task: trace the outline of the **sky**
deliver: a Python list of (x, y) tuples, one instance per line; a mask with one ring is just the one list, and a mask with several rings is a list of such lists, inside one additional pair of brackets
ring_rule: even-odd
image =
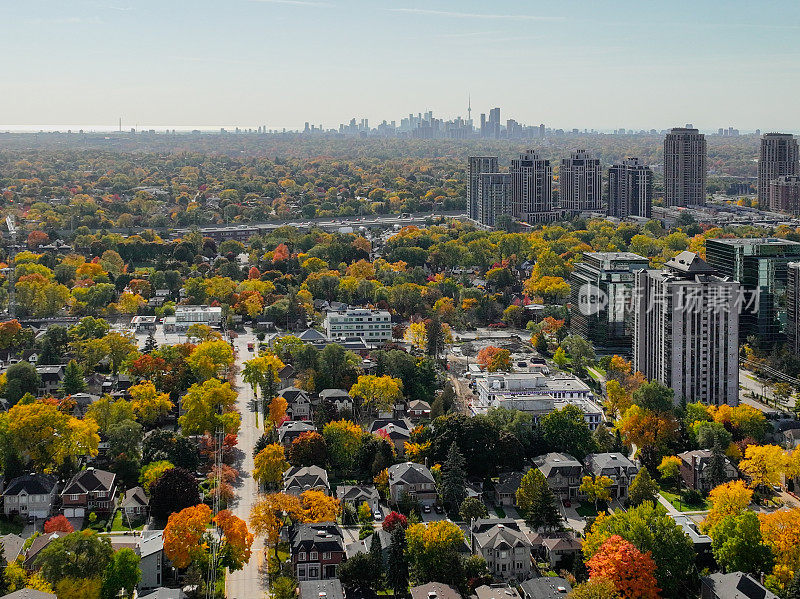
[(369, 118), (371, 125), (431, 109), (438, 118), (467, 117), (467, 100), (471, 97), (473, 119), (499, 105), (502, 119), (566, 129), (664, 128), (691, 123), (706, 131), (731, 126), (743, 130), (797, 130), (796, 109), (800, 88), (800, 2), (765, 0), (514, 1), (434, 0), (0, 0), (0, 78), (0, 128), (16, 125), (116, 125), (120, 116), (124, 126), (236, 126), (298, 129), (307, 121), (330, 128), (354, 118)]

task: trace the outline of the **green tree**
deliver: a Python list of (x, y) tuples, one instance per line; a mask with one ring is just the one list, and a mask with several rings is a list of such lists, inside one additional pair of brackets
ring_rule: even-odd
[(297, 585), (293, 579), (285, 576), (279, 576), (271, 580), (270, 587), (273, 599), (296, 599), (297, 596), (296, 591)]
[(628, 498), (630, 506), (637, 506), (645, 502), (656, 502), (659, 491), (659, 488), (656, 482), (654, 482), (647, 468), (642, 467), (630, 485), (628, 493)]
[(65, 369), (65, 375), (62, 384), (62, 391), (64, 395), (71, 395), (76, 393), (83, 392), (86, 388), (86, 383), (83, 375), (83, 371), (75, 360), (70, 360)]
[[(380, 588), (380, 570), (376, 569), (371, 555), (366, 553), (358, 553), (345, 561), (339, 568), (339, 578), (343, 586), (349, 590), (376, 590)], [(378, 535), (372, 535), (373, 539)]]
[(800, 599), (800, 569), (795, 571), (793, 578), (787, 586), (785, 590), (785, 594), (784, 599)]
[(536, 468), (531, 468), (523, 477), (516, 493), (517, 505), (524, 515), (526, 520), (534, 529), (543, 528), (553, 529), (561, 524), (561, 517), (555, 502), (555, 498), (542, 473)]
[(574, 405), (568, 405), (544, 416), (541, 420), (541, 426), (545, 440), (552, 451), (567, 453), (580, 461), (595, 449), (594, 439), (581, 409)]
[(475, 520), (488, 517), (488, 512), (485, 504), (479, 499), (472, 497), (468, 497), (462, 501), (459, 510), (459, 514), (464, 521), (469, 522), (474, 519)]
[(661, 413), (672, 412), (674, 405), (673, 401), (675, 392), (658, 381), (654, 380), (644, 384), (633, 393), (633, 403), (644, 409), (652, 412)]
[(466, 487), (465, 482), (466, 478), (465, 465), (464, 459), (455, 442), (453, 442), (448, 451), (447, 458), (442, 467), (441, 494), (443, 501), (454, 512), (466, 497)]
[(712, 551), (718, 564), (728, 572), (740, 571), (755, 574), (769, 570), (772, 563), (772, 554), (770, 548), (763, 543), (758, 516), (753, 512), (748, 510), (739, 514), (727, 516), (715, 524), (708, 533), (712, 538)]
[(409, 566), (407, 554), (407, 544), (405, 530), (403, 526), (396, 526), (391, 534), (391, 542), (388, 561), (387, 576), (388, 587), (394, 591), (394, 595), (399, 599), (404, 598), (408, 596), (409, 582)]
[(119, 592), (124, 590), (127, 598), (132, 599), (137, 586), (141, 579), (140, 558), (132, 549), (124, 548), (114, 553), (106, 569), (103, 581), (102, 592), (103, 599), (112, 599), (118, 596)]
[(22, 361), (10, 366), (6, 372), (6, 380), (5, 395), (10, 405), (16, 404), (26, 393), (30, 393), (35, 396), (38, 394), (38, 390), (41, 383), (41, 379), (34, 366), (26, 361)]
[(41, 569), (42, 576), (53, 586), (65, 578), (78, 578), (82, 579), (101, 578), (110, 562), (113, 552), (109, 538), (100, 536), (92, 530), (77, 531), (53, 540), (40, 552), (35, 561), (36, 567)]

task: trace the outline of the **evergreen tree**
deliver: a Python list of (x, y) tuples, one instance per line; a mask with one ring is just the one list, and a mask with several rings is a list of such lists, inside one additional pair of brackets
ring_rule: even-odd
[(723, 447), (720, 444), (716, 443), (711, 447), (711, 458), (709, 468), (709, 476), (713, 486), (717, 486), (727, 481), (726, 468), (726, 459)]
[(404, 598), (408, 596), (409, 579), (409, 567), (406, 549), (407, 545), (405, 530), (402, 526), (396, 526), (392, 532), (388, 563), (388, 585), (394, 592), (394, 596), (400, 599)]
[(451, 510), (458, 510), (458, 508), (466, 497), (466, 491), (465, 480), (466, 476), (465, 469), (465, 461), (454, 441), (448, 451), (447, 457), (442, 467), (441, 495), (444, 502)]
[(628, 495), (628, 499), (631, 506), (636, 506), (646, 501), (655, 502), (659, 491), (658, 485), (653, 481), (647, 468), (642, 467), (630, 485)]
[(70, 395), (84, 391), (86, 388), (86, 384), (81, 367), (77, 363), (75, 360), (70, 360), (65, 369), (65, 373), (62, 385), (62, 390), (65, 395)]
[(372, 535), (369, 551), (372, 562), (372, 567), (376, 574), (378, 581), (378, 588), (382, 587), (384, 569), (383, 552), (382, 544), (378, 533), (376, 530)]

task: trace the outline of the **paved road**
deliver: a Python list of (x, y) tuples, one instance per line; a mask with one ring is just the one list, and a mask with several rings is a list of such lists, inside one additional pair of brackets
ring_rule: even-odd
[[(238, 448), (245, 454), (240, 469), (239, 485), (236, 489), (237, 496), (231, 508), (234, 514), (248, 522), (251, 508), (257, 499), (258, 487), (251, 475), (253, 468), (252, 450), (263, 430), (256, 424), (257, 414), (251, 412), (250, 405), (254, 398), (250, 386), (244, 383), (241, 378), (242, 363), (253, 356), (247, 349), (247, 342), (257, 342), (253, 334), (242, 334), (234, 341), (237, 352), (237, 364), (240, 370), (236, 378), (238, 397), (238, 408), (242, 416), (242, 420), (238, 438)], [(250, 561), (242, 570), (228, 574), (226, 581), (226, 595), (228, 599), (262, 599), (267, 591), (266, 564), (264, 557), (264, 549), (263, 537), (255, 537)]]

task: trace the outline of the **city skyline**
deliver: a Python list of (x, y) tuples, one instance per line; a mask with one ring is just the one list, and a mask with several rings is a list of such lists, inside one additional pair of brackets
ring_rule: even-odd
[[(0, 45), (7, 56), (19, 56), (6, 67), (7, 94), (0, 100), (4, 128), (47, 124), (113, 128), (121, 115), (125, 126), (211, 127), (230, 126), (301, 129), (306, 120), (331, 129), (355, 116), (376, 123), (427, 109), (446, 118), (467, 117), (467, 100), (471, 96), (473, 121), (496, 106), (520, 122), (568, 129), (664, 129), (689, 121), (705, 132), (733, 125), (744, 131), (794, 131), (789, 103), (800, 89), (795, 36), (800, 7), (789, 2), (773, 2), (775, 11), (743, 1), (698, 3), (663, 6), (627, 2), (584, 4), (573, 2), (524, 6), (504, 2), (488, 8), (476, 2), (398, 3), (332, 0), (241, 0), (221, 5), (197, 1), (188, 12), (180, 3), (86, 1), (63, 4), (46, 0), (36, 3), (12, 3), (0, 9), (5, 22), (12, 24)], [(771, 94), (764, 94), (758, 80), (769, 79)]]

